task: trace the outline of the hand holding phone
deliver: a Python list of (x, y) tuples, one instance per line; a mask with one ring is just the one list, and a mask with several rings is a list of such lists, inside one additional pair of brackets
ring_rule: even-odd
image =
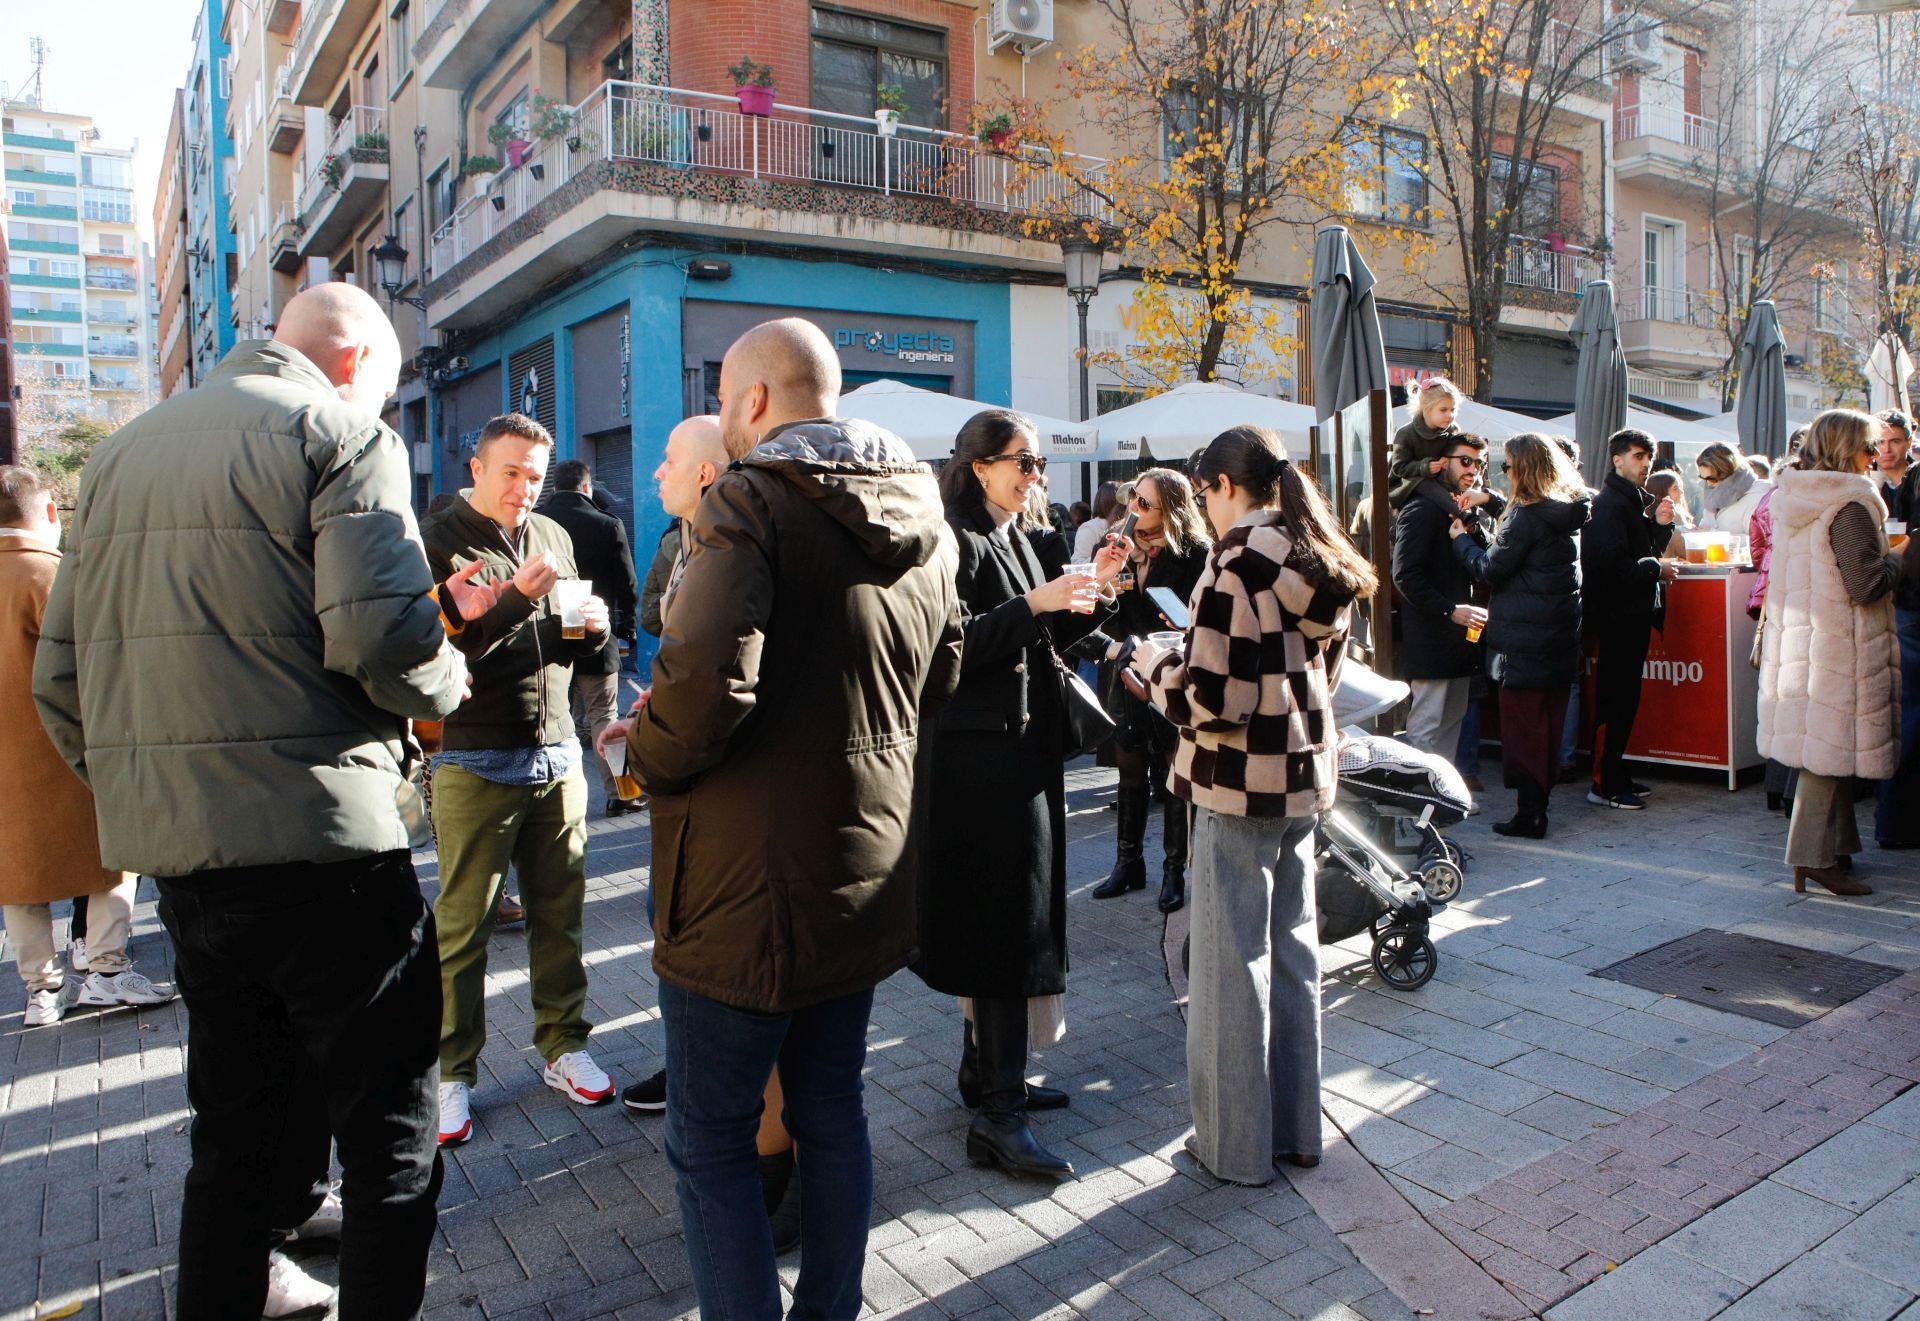
[(1187, 606), (1172, 589), (1162, 586), (1155, 586), (1146, 588), (1149, 597), (1172, 628), (1184, 631), (1190, 626), (1190, 616)]

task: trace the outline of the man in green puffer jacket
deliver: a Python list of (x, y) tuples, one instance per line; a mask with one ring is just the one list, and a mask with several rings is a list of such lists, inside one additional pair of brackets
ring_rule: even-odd
[(349, 1314), (409, 1317), (419, 1308), (441, 1174), (431, 1127), (439, 994), (432, 918), (418, 890), (398, 803), (408, 795), (409, 718), (443, 718), (463, 699), (467, 666), (448, 642), (409, 500), (408, 454), (376, 413), (397, 382), (400, 346), (372, 298), (349, 285), (329, 282), (295, 297), (283, 312), (275, 340), (241, 343), (200, 387), (154, 407), (98, 445), (86, 469), (35, 660), (34, 692), (44, 726), (64, 758), (93, 789), (105, 865), (158, 877), (161, 916), (175, 945), (177, 980), (189, 1011), (188, 1093), (195, 1111), (180, 1233), (179, 1316), (260, 1316), (267, 1293), (269, 1211), (280, 1172), (324, 1179), (331, 1135), (343, 1166), (342, 1307)]

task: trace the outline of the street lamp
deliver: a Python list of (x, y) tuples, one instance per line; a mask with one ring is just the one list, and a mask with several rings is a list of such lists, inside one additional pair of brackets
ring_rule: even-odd
[[(1088, 313), (1090, 301), (1097, 295), (1101, 275), (1102, 247), (1082, 233), (1075, 233), (1063, 239), (1061, 245), (1066, 287), (1078, 310), (1079, 417), (1075, 420), (1086, 422), (1091, 416), (1088, 352)], [(1081, 465), (1085, 498), (1091, 501), (1094, 487), (1092, 462)]]
[(409, 254), (394, 235), (390, 234), (370, 254), (375, 264), (377, 281), (391, 303), (402, 302), (424, 310), (425, 301), (419, 297), (402, 295), (398, 292), (406, 280), (406, 266)]

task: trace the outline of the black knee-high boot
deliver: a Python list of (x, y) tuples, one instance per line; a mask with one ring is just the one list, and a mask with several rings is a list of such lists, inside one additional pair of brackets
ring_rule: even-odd
[(1185, 902), (1185, 868), (1187, 863), (1190, 815), (1188, 802), (1168, 794), (1162, 805), (1164, 854), (1162, 884), (1157, 904), (1160, 911), (1169, 914), (1183, 907)]
[(1116, 897), (1129, 891), (1144, 889), (1147, 877), (1143, 846), (1151, 792), (1145, 784), (1131, 785), (1123, 783), (1118, 790), (1116, 805), (1118, 818), (1116, 861), (1110, 876), (1093, 889), (1093, 898), (1100, 899)]
[[(981, 1074), (974, 1027), (971, 1022), (963, 1022), (963, 1052), (957, 1074), (957, 1087), (964, 1105), (970, 1109), (979, 1109), (981, 1102)], [(1029, 1081), (1026, 1085), (1026, 1108), (1031, 1111), (1064, 1108), (1070, 1104), (1071, 1097), (1066, 1092)]]
[(996, 1165), (1014, 1174), (1056, 1179), (1072, 1176), (1072, 1165), (1041, 1147), (1028, 1125), (1024, 1073), (1027, 1054), (1027, 1015), (1025, 999), (974, 999), (976, 1040), (982, 1088), (981, 1105), (967, 1136), (967, 1155), (977, 1165)]

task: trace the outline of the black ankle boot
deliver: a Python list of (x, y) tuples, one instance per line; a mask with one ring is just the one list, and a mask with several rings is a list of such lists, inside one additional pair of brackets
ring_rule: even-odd
[(1035, 1138), (1026, 1119), (1027, 1086), (1024, 1080), (1027, 1040), (1026, 1003), (1024, 999), (975, 999), (975, 1033), (982, 1084), (981, 1107), (968, 1131), (966, 1147), (969, 1160), (978, 1165), (996, 1165), (1013, 1174), (1053, 1179), (1073, 1176), (1071, 1164), (1047, 1151)]
[(1545, 837), (1547, 828), (1546, 810), (1548, 802), (1548, 791), (1541, 786), (1523, 779), (1517, 787), (1516, 813), (1509, 821), (1493, 823), (1493, 833), (1508, 837), (1540, 839)]
[(1108, 878), (1095, 887), (1092, 893), (1096, 900), (1117, 897), (1128, 891), (1145, 889), (1146, 877), (1143, 846), (1149, 803), (1149, 789), (1145, 786), (1121, 785), (1116, 799), (1117, 821), (1117, 851), (1115, 864)]
[[(981, 1103), (981, 1086), (978, 1054), (972, 1022), (963, 1024), (964, 1036), (962, 1057), (957, 1076), (958, 1089), (964, 1105), (969, 1109), (978, 1109)], [(1028, 1081), (1026, 1085), (1026, 1110), (1047, 1110), (1065, 1108), (1071, 1104), (1071, 1097), (1065, 1092)]]
[(1189, 824), (1189, 806), (1185, 801), (1169, 795), (1162, 806), (1164, 855), (1162, 883), (1157, 905), (1160, 912), (1171, 914), (1185, 905), (1185, 870), (1188, 854)]

